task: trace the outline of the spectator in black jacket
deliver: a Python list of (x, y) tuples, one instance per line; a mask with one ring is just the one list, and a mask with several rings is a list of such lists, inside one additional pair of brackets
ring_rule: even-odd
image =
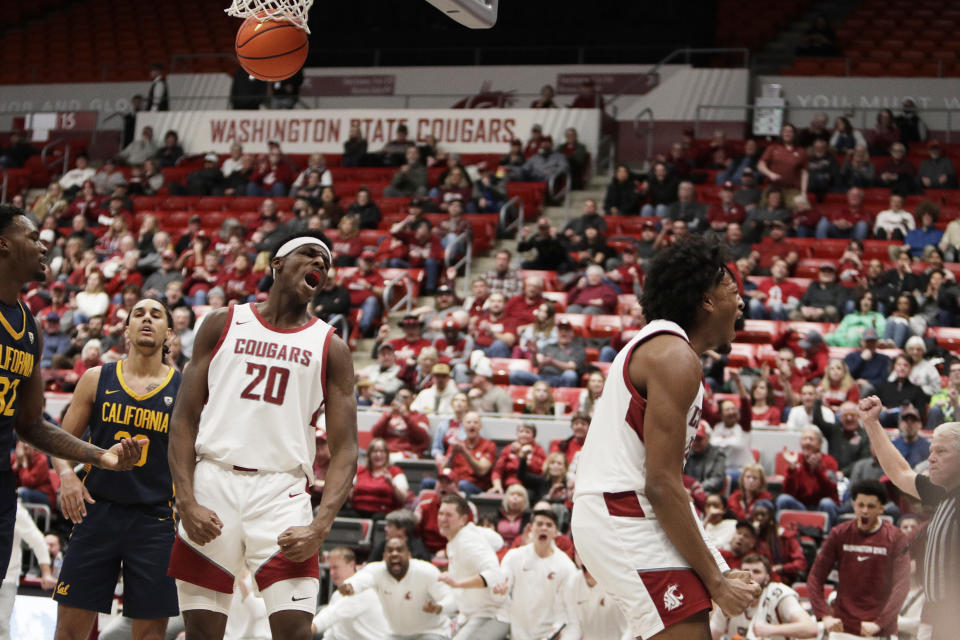
[(816, 197), (818, 202), (823, 202), (826, 193), (836, 186), (839, 173), (839, 166), (835, 158), (830, 151), (827, 140), (820, 138), (816, 138), (813, 143), (811, 153), (808, 158), (808, 191)]
[(915, 294), (923, 289), (923, 282), (922, 278), (912, 272), (912, 266), (913, 258), (909, 250), (902, 250), (897, 253), (895, 267), (884, 273), (883, 278), (886, 283), (899, 294), (902, 293)]
[(526, 158), (523, 152), (523, 142), (519, 139), (513, 139), (510, 143), (510, 147), (508, 153), (500, 158), (498, 165), (505, 168), (505, 179), (509, 180), (514, 179), (519, 179), (522, 173), (522, 168), (526, 162)]
[(668, 215), (670, 205), (678, 200), (678, 180), (669, 172), (665, 163), (657, 162), (653, 169), (653, 175), (648, 177), (645, 190), (649, 201), (641, 209), (641, 215), (648, 217), (655, 216), (664, 218)]
[(361, 166), (365, 156), (367, 155), (367, 141), (363, 138), (358, 124), (353, 124), (350, 128), (348, 139), (344, 143), (344, 151), (342, 159), (342, 163), (344, 167), (354, 167)]
[(360, 229), (376, 229), (382, 219), (382, 215), (378, 206), (372, 201), (369, 189), (366, 187), (361, 187), (357, 192), (356, 199), (348, 208), (346, 212), (349, 215), (357, 215)]
[(801, 299), (799, 308), (790, 312), (790, 319), (822, 322), (838, 322), (847, 298), (846, 289), (837, 283), (837, 276), (836, 267), (831, 263), (824, 263), (820, 266), (818, 281), (812, 282)]
[(22, 168), (30, 156), (38, 153), (37, 149), (28, 143), (24, 141), (20, 132), (15, 131), (10, 134), (9, 141), (9, 145), (5, 148), (0, 149), (0, 167), (11, 168)]
[(605, 212), (609, 215), (636, 215), (639, 210), (639, 196), (636, 182), (626, 164), (619, 164), (616, 169), (614, 177), (607, 189), (603, 204)]
[(894, 359), (893, 372), (889, 379), (876, 387), (876, 394), (883, 405), (885, 410), (880, 413), (880, 422), (887, 429), (897, 428), (899, 421), (899, 412), (902, 405), (909, 404), (920, 412), (922, 420), (927, 409), (928, 398), (921, 388), (909, 381), (909, 375), (913, 366), (908, 356), (902, 353)]
[(563, 238), (544, 216), (537, 221), (537, 233), (530, 238), (530, 227), (523, 227), (517, 249), (521, 252), (535, 249), (537, 253), (534, 259), (525, 261), (521, 265), (523, 269), (544, 270), (555, 270), (564, 273), (570, 269), (566, 244)]
[(164, 136), (164, 145), (157, 153), (156, 157), (161, 167), (165, 168), (175, 166), (180, 157), (184, 155), (183, 147), (179, 144), (179, 138), (177, 132), (173, 130), (168, 130)]
[(186, 186), (173, 182), (169, 185), (170, 194), (175, 195), (204, 196), (219, 195), (223, 193), (224, 177), (218, 165), (219, 159), (216, 154), (211, 153), (204, 156), (203, 167), (186, 175)]
[(253, 174), (253, 157), (246, 154), (240, 158), (241, 168), (232, 172), (224, 179), (223, 186), (223, 191), (224, 195), (246, 195), (246, 190)]
[(323, 287), (317, 292), (313, 301), (313, 313), (322, 320), (329, 323), (337, 316), (345, 316), (349, 313), (350, 301), (349, 291), (336, 280), (334, 271), (331, 269)]

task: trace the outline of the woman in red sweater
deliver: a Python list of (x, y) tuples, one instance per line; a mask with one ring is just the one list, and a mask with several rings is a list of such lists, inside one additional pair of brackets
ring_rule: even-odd
[(766, 477), (762, 466), (758, 464), (749, 464), (744, 467), (739, 479), (739, 488), (729, 496), (727, 507), (737, 520), (747, 520), (754, 505), (758, 500), (772, 500), (772, 496), (767, 489)]
[(409, 492), (407, 479), (399, 467), (389, 465), (388, 460), (389, 453), (385, 440), (375, 437), (367, 448), (367, 465), (359, 465), (352, 495), (353, 510), (362, 517), (372, 517), (382, 515), (402, 507), (407, 499)]
[(517, 426), (517, 440), (504, 448), (493, 468), (491, 493), (504, 493), (504, 489), (521, 483), (518, 473), (521, 459), (525, 460), (528, 472), (537, 474), (541, 473), (546, 454), (542, 447), (536, 442), (536, 425), (532, 423), (524, 423)]
[(859, 389), (846, 364), (843, 360), (835, 358), (828, 362), (825, 373), (818, 387), (824, 405), (834, 411), (839, 411), (841, 405), (845, 402), (859, 402), (860, 398)]
[(11, 455), (11, 469), (16, 474), (18, 487), (17, 491), (19, 498), (25, 502), (44, 504), (52, 508), (56, 506), (56, 493), (52, 486), (50, 464), (47, 456), (23, 441), (18, 441), (15, 450)]

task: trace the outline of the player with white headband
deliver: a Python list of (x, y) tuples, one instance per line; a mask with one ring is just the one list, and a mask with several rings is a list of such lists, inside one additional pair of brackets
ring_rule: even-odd
[[(306, 313), (308, 304), (325, 281), (332, 255), (319, 233), (303, 231), (282, 242), (270, 262), (275, 279), (265, 302), (240, 304), (211, 312), (196, 335), (193, 357), (183, 372), (183, 382), (171, 423), (169, 455), (181, 522), (168, 573), (177, 579), (178, 595), (188, 637), (222, 639), (235, 577), (246, 563), (264, 598), (274, 638), (308, 638), (319, 591), (319, 550), (352, 485), (357, 459), (356, 402), (353, 391), (354, 372), (349, 349), (328, 324)], [(325, 412), (331, 459), (323, 499), (314, 518), (308, 493), (316, 450), (315, 423), (322, 408)]]

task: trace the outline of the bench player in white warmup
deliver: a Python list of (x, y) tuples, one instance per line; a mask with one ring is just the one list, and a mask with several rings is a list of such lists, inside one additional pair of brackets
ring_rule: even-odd
[(746, 640), (756, 640), (760, 638), (769, 638), (773, 640), (784, 640), (788, 638), (812, 638), (818, 636), (818, 625), (816, 620), (802, 608), (797, 592), (785, 584), (771, 581), (771, 568), (769, 560), (760, 554), (752, 553), (744, 557), (740, 567), (751, 574), (756, 582), (763, 587), (763, 593), (740, 615), (730, 618), (719, 610), (715, 610), (711, 617), (711, 630), (714, 640), (738, 635)]
[[(350, 351), (329, 325), (307, 314), (307, 305), (322, 285), (331, 264), (331, 253), (318, 234), (306, 232), (289, 237), (276, 251), (271, 261), (275, 280), (265, 303), (240, 304), (210, 313), (196, 336), (192, 359), (186, 368), (171, 425), (170, 460), (181, 523), (170, 561), (169, 574), (177, 579), (179, 601), (189, 640), (220, 640), (223, 636), (235, 577), (246, 562), (264, 599), (273, 637), (277, 640), (309, 640), (319, 589), (319, 550), (352, 485), (357, 459), (356, 403), (353, 390), (354, 373)], [(316, 516), (312, 517), (308, 484), (312, 480), (316, 417), (324, 406), (331, 459), (322, 500)]]
[(682, 468), (700, 420), (703, 394), (700, 353), (730, 343), (735, 338), (735, 323), (744, 306), (733, 274), (726, 268), (721, 248), (698, 237), (678, 242), (656, 256), (647, 272), (641, 304), (648, 323), (619, 353), (614, 360), (579, 458), (572, 521), (573, 537), (583, 564), (621, 608), (635, 638), (708, 640), (710, 636), (708, 613), (713, 599), (728, 616), (740, 614), (761, 591), (746, 572), (729, 572), (725, 562), (705, 534), (682, 482)]

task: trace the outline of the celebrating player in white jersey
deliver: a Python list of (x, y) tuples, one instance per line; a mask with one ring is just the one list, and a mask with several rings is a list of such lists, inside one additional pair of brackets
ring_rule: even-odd
[[(354, 373), (350, 351), (327, 324), (307, 314), (307, 305), (327, 277), (332, 255), (318, 234), (304, 231), (282, 242), (271, 261), (275, 281), (265, 303), (238, 305), (215, 311), (203, 323), (195, 339), (193, 357), (187, 366), (172, 421), (169, 454), (181, 524), (171, 557), (169, 574), (175, 577), (188, 638), (222, 639), (234, 580), (245, 562), (264, 598), (274, 639), (308, 640), (319, 589), (319, 550), (352, 485), (357, 459), (356, 401), (353, 390)], [(324, 407), (331, 458), (322, 501), (314, 518), (308, 489), (315, 452), (315, 421)]]
[(719, 610), (713, 612), (710, 623), (713, 640), (738, 636), (746, 640), (757, 640), (761, 638), (768, 638), (772, 640), (785, 640), (789, 638), (810, 638), (818, 635), (818, 625), (816, 620), (804, 610), (795, 591), (787, 585), (771, 581), (771, 569), (769, 561), (765, 556), (756, 553), (746, 555), (741, 564), (742, 570), (750, 573), (755, 581), (763, 587), (763, 592), (750, 606), (737, 616), (729, 617)]
[(703, 393), (700, 354), (733, 341), (736, 321), (743, 309), (736, 279), (726, 266), (721, 248), (696, 236), (673, 244), (656, 255), (646, 274), (642, 304), (648, 324), (616, 355), (579, 458), (572, 521), (573, 536), (584, 565), (621, 608), (634, 635), (640, 639), (708, 640), (711, 599), (730, 615), (739, 614), (761, 591), (743, 572), (728, 573), (728, 566), (705, 534), (682, 482), (682, 468), (699, 423)]
[(508, 551), (502, 561), (501, 566), (507, 580), (506, 588), (511, 592), (510, 619), (510, 640), (535, 640), (552, 637), (566, 624), (566, 609), (562, 594), (563, 586), (577, 574), (576, 567), (567, 554), (557, 548), (553, 542), (558, 534), (556, 514), (551, 510), (534, 511), (532, 522), (533, 542)]
[(353, 597), (357, 594), (375, 592), (379, 600), (392, 633), (390, 640), (444, 640), (450, 637), (450, 616), (456, 612), (456, 604), (449, 586), (439, 580), (440, 572), (432, 563), (411, 558), (406, 538), (392, 538), (386, 541), (383, 561), (370, 563), (340, 586), (339, 593)]

